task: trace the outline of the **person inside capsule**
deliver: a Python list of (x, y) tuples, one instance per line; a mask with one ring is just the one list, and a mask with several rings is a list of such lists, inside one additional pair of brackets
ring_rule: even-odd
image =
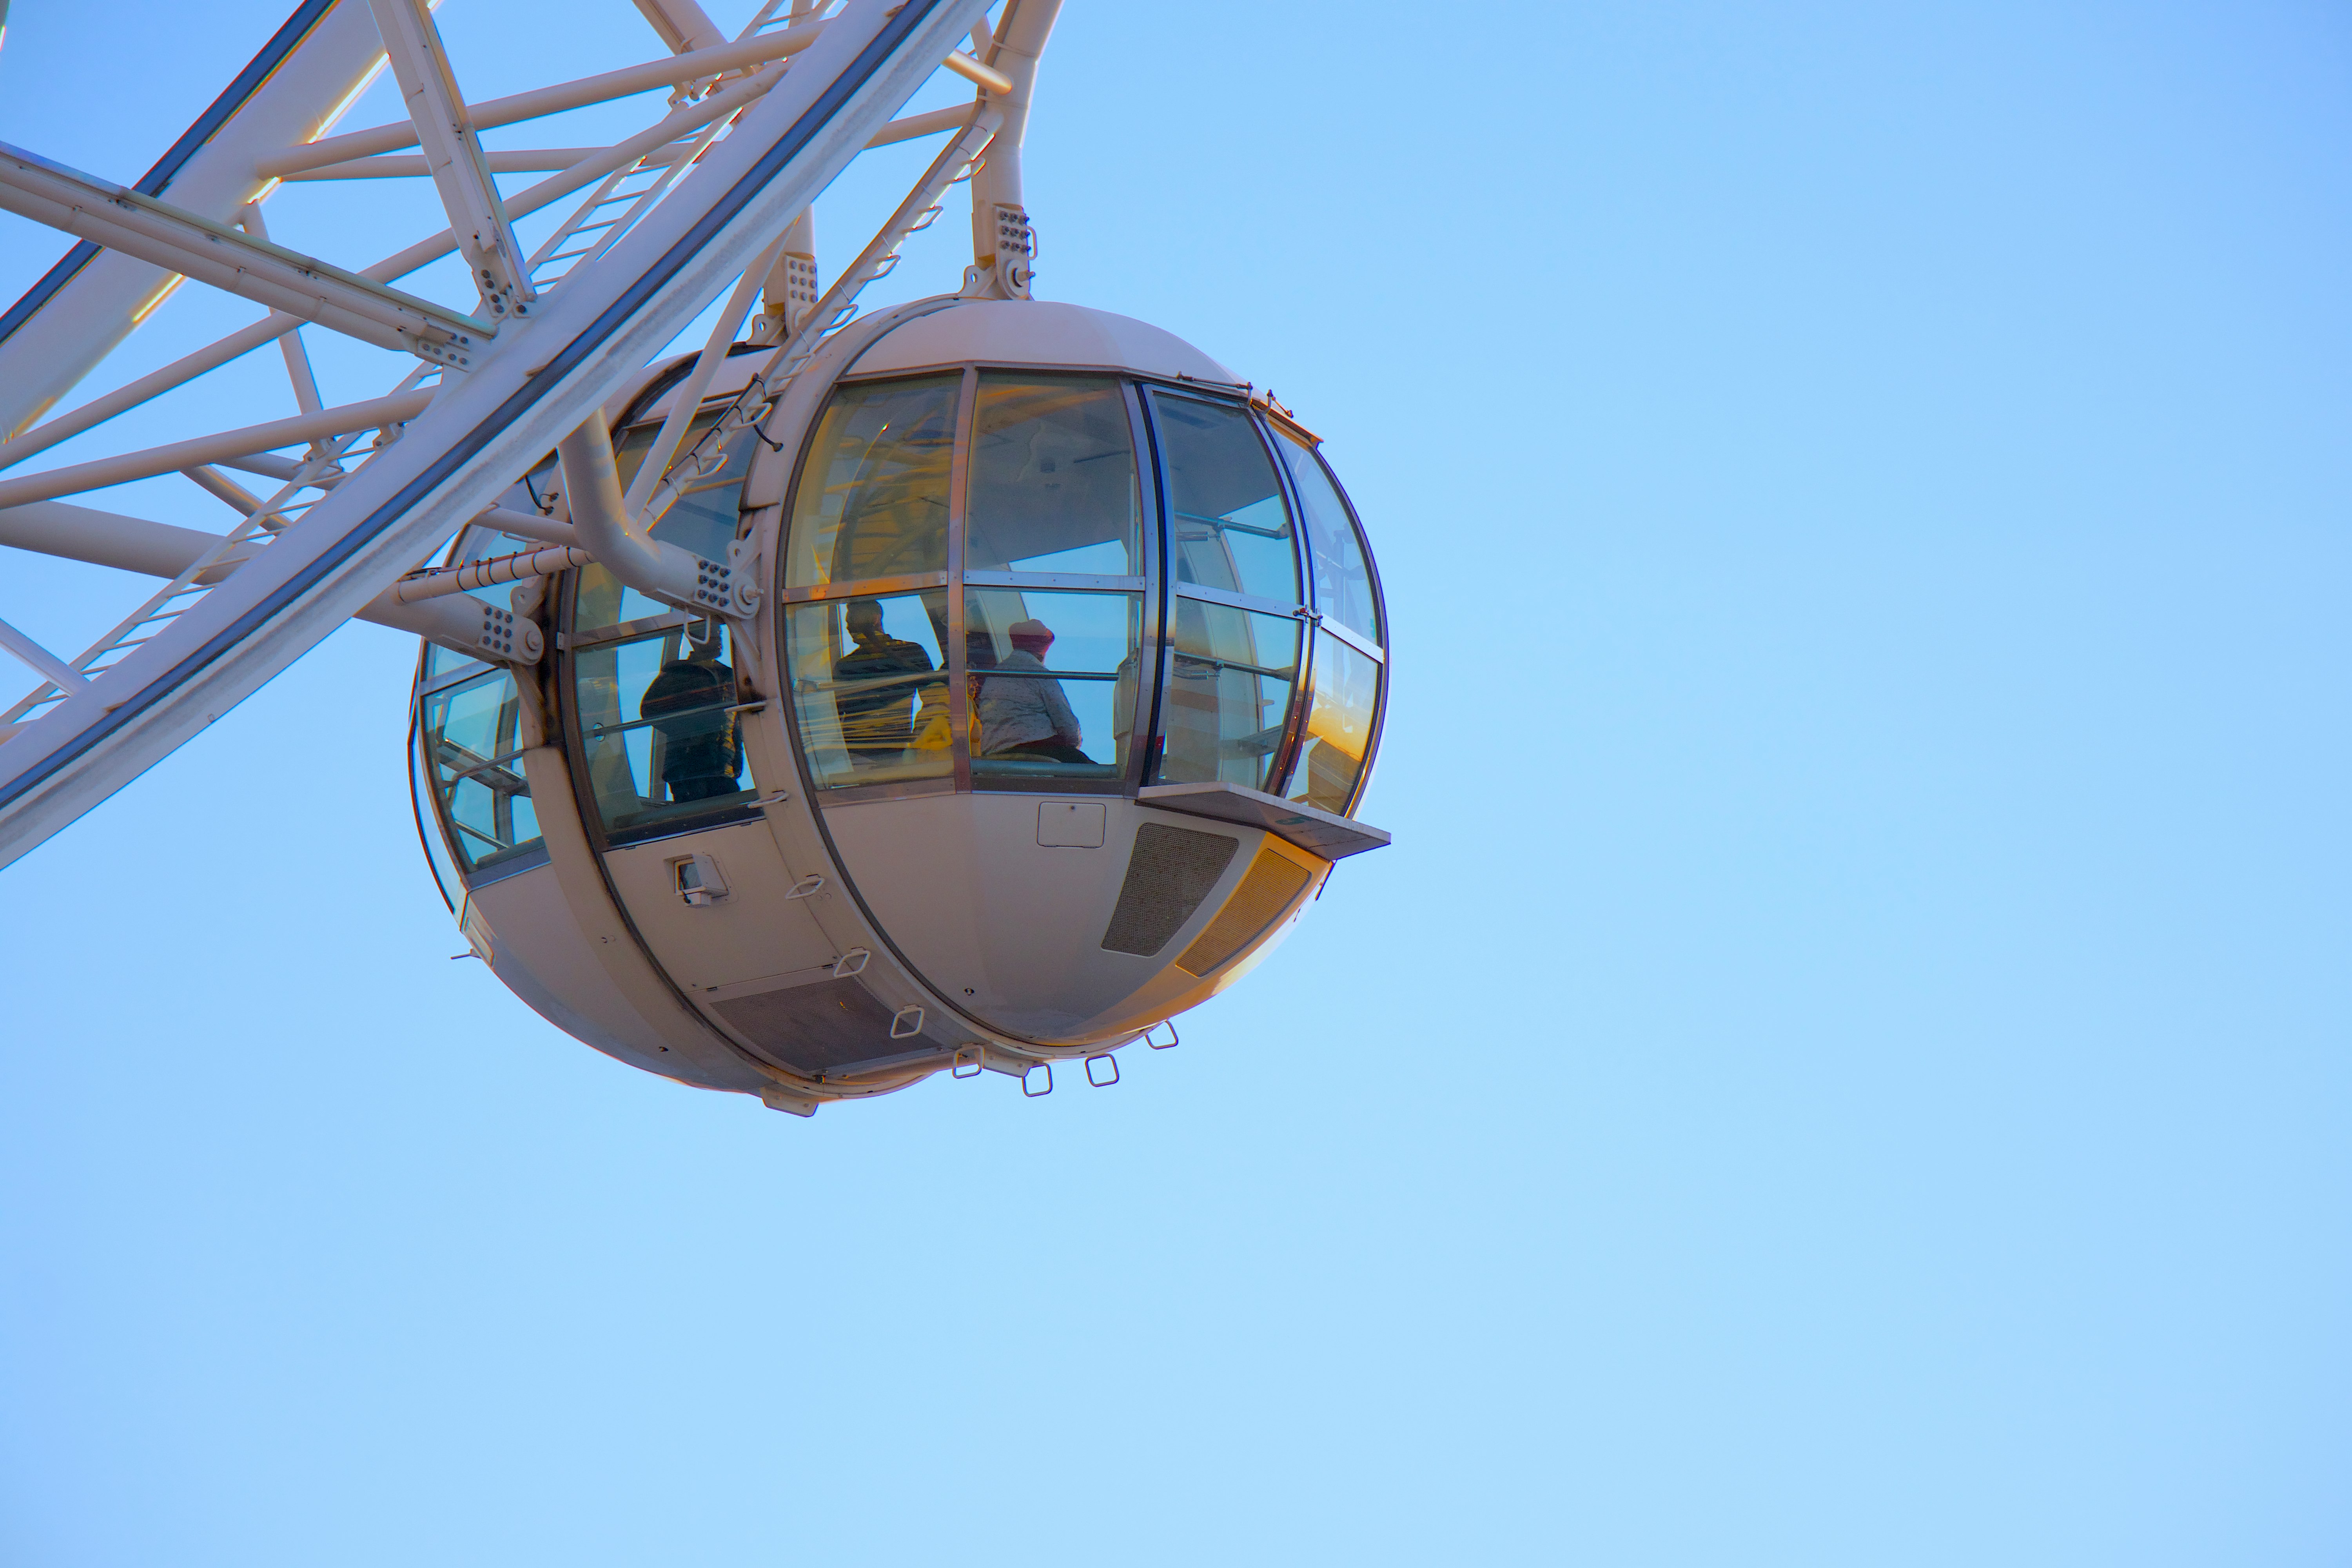
[(1044, 658), (1055, 640), (1055, 633), (1034, 616), (1013, 624), (1005, 634), (1014, 651), (998, 658), (980, 689), (977, 710), (981, 724), (981, 752), (984, 756), (1034, 759), (1085, 764), (1094, 762), (1082, 749), (1083, 731), (1061, 682), (1048, 675)]
[(844, 619), (854, 650), (835, 661), (835, 700), (843, 742), (854, 768), (865, 769), (898, 763), (913, 738), (916, 692), (912, 678), (933, 671), (930, 656), (920, 645), (887, 635), (881, 605), (872, 598), (851, 600)]
[(717, 658), (718, 637), (703, 642), (687, 641), (687, 657), (667, 661), (645, 691), (638, 708), (663, 743), (659, 773), (673, 803), (708, 799), (735, 792), (742, 759), (737, 716), (730, 708), (735, 689), (734, 671)]

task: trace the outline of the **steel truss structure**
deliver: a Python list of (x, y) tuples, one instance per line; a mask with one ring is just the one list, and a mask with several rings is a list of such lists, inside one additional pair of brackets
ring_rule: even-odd
[[(726, 37), (694, 0), (635, 0), (667, 54), (633, 67), (478, 103), (464, 97), (425, 0), (307, 0), (148, 175), (123, 187), (0, 143), (0, 206), (71, 235), (73, 248), (0, 320), (0, 543), (164, 579), (89, 647), (66, 657), (0, 620), (0, 644), (41, 681), (0, 714), (0, 866), (24, 855), (195, 734), (352, 616), (392, 625), (484, 660), (532, 665), (544, 654), (538, 627), (466, 592), (601, 563), (624, 581), (681, 608), (748, 625), (761, 578), (747, 560), (707, 561), (648, 536), (668, 504), (749, 433), (959, 178), (971, 181), (975, 254), (963, 290), (977, 297), (1025, 298), (1034, 240), (1021, 200), (1019, 153), (1031, 86), (1059, 0), (770, 0), (738, 36)], [(26, 459), (274, 342), (284, 359), (294, 415), (30, 473)], [(320, 181), (429, 178), (449, 226), (371, 266), (329, 261), (271, 242), (263, 206)], [(862, 150), (943, 132), (947, 143), (881, 231), (820, 297), (808, 209)], [(185, 279), (263, 306), (262, 319), (146, 376), (58, 414), (57, 406)], [(624, 494), (600, 408), (722, 294), (727, 300), (669, 420)], [(667, 88), (660, 117), (611, 146), (490, 153), (478, 132)], [(174, 472), (232, 505), (241, 521), (220, 536), (83, 507), (64, 497)], [(403, 357), (384, 396), (323, 405), (297, 328), (307, 323)], [(784, 350), (688, 447), (692, 411), (748, 321), (750, 339)], [(423, 565), (467, 522), (482, 518), (545, 548), (440, 573)], [(568, 519), (497, 504), (551, 450), (562, 454)], [(452, 253), (462, 257), (478, 298), (462, 309), (403, 291), (399, 280)], [(409, 117), (344, 132), (337, 122), (387, 68)], [(897, 119), (917, 89), (943, 67), (975, 85), (970, 104)], [(526, 251), (515, 221), (569, 200), (551, 237)], [(521, 172), (547, 177), (503, 196), (494, 176)]]

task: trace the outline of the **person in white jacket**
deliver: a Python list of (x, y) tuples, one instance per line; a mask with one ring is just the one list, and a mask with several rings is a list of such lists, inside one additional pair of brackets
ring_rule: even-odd
[(1049, 674), (1044, 658), (1055, 635), (1039, 620), (1026, 619), (1008, 627), (1007, 637), (1014, 648), (991, 667), (980, 685), (977, 706), (981, 727), (981, 755), (1012, 760), (1031, 759), (1089, 764), (1093, 760), (1083, 751), (1083, 731), (1060, 681)]

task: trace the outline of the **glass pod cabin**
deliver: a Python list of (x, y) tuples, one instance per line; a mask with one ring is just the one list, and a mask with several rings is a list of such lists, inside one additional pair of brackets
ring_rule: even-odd
[[(596, 564), (513, 590), (515, 609), (542, 625), (549, 654), (536, 667), (489, 667), (427, 644), (419, 660), (412, 770), (420, 828), (446, 897), (499, 978), (560, 1027), (634, 1065), (791, 1110), (899, 1087), (940, 1068), (1012, 1071), (1113, 1048), (1233, 983), (1287, 930), (1339, 858), (1386, 841), (1353, 818), (1378, 747), (1387, 664), (1380, 579), (1358, 521), (1311, 436), (1189, 344), (1130, 319), (1047, 302), (941, 300), (899, 308), (837, 332), (755, 428), (700, 449), (706, 472), (653, 529), (655, 537), (756, 573), (760, 607), (745, 620), (704, 619), (635, 592)], [(666, 416), (684, 364), (655, 372), (608, 406), (624, 484)], [(765, 361), (763, 350), (734, 356), (696, 416), (706, 434)], [(560, 472), (551, 460), (516, 487), (505, 504), (562, 515)], [(478, 526), (455, 542), (452, 560), (509, 554), (534, 544)]]

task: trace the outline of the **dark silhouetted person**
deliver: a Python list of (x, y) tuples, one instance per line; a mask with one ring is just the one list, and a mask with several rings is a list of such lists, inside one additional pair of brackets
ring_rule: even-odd
[(845, 611), (845, 625), (855, 649), (835, 662), (835, 702), (845, 744), (855, 765), (897, 761), (910, 742), (916, 683), (902, 678), (932, 671), (931, 658), (920, 645), (887, 635), (880, 604), (869, 598), (852, 601)]
[(639, 711), (665, 741), (661, 773), (672, 802), (699, 801), (736, 792), (741, 760), (738, 715), (727, 710), (736, 700), (732, 668), (718, 660), (716, 637), (707, 646), (688, 642), (688, 657), (667, 661), (644, 692)]

